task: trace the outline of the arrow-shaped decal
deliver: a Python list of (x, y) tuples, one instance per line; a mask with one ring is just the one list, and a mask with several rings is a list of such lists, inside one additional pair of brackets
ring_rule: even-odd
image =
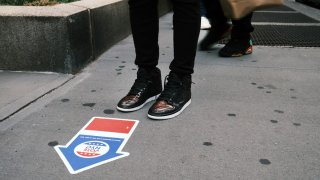
[(71, 174), (75, 174), (94, 167), (125, 157), (130, 154), (126, 152), (122, 152), (122, 148), (123, 148), (133, 132), (137, 125), (138, 125), (139, 121), (135, 120), (118, 119), (110, 118), (98, 117), (94, 117), (89, 121), (85, 127), (84, 127), (64, 146), (61, 145), (55, 146), (55, 149), (63, 161), (67, 168)]

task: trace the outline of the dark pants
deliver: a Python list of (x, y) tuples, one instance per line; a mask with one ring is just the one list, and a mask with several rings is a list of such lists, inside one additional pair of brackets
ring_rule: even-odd
[(200, 15), (203, 16), (201, 17), (206, 16), (206, 10), (203, 0), (200, 0)]
[[(193, 70), (198, 38), (200, 29), (200, 13), (199, 0), (172, 0), (174, 14), (173, 16), (174, 36), (173, 43), (174, 41), (174, 58), (170, 65), (170, 70), (180, 74), (192, 74)], [(159, 47), (158, 42), (159, 26), (158, 7), (157, 9), (158, 0), (129, 0), (130, 16), (132, 32), (136, 54), (135, 64), (139, 67), (152, 68), (157, 66), (159, 57)]]
[[(217, 28), (221, 27), (226, 25), (229, 19), (225, 17), (219, 0), (204, 0), (204, 2), (206, 9), (207, 14), (206, 15), (207, 17), (210, 21), (212, 27)], [(254, 29), (251, 23), (252, 16), (253, 14), (251, 13), (246, 16), (238, 20), (232, 20), (233, 27), (232, 31), (232, 35), (237, 36), (247, 35), (251, 33)]]

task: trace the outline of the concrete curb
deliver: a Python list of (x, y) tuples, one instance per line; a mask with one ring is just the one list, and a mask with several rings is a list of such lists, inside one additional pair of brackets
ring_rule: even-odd
[[(0, 6), (0, 69), (5, 70), (49, 71), (63, 73), (76, 73), (88, 63), (96, 58), (113, 45), (130, 34), (130, 26), (128, 5), (127, 0), (83, 0), (77, 2), (47, 7)], [(159, 11), (161, 16), (170, 10), (170, 5), (168, 1), (159, 1)]]

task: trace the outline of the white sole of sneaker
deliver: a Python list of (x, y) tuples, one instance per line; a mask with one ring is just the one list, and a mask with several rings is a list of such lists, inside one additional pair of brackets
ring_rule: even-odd
[(183, 112), (185, 108), (191, 104), (191, 98), (182, 108), (181, 110), (173, 114), (165, 116), (153, 116), (148, 114), (148, 116), (150, 119), (159, 120), (164, 120), (173, 118), (179, 115)]
[(131, 112), (136, 111), (140, 109), (146, 104), (149, 102), (150, 102), (157, 99), (158, 98), (160, 94), (157, 95), (152, 97), (151, 97), (145, 101), (142, 105), (139, 106), (134, 108), (128, 109), (121, 108), (117, 106), (117, 108), (116, 106), (117, 110), (124, 112)]

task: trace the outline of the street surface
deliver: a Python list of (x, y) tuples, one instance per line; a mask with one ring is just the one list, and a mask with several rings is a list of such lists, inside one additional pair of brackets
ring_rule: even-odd
[[(61, 75), (53, 73), (12, 72), (0, 71), (0, 118), (0, 180), (85, 180), (90, 179), (105, 180), (213, 180), (217, 179), (226, 180), (240, 179), (245, 180), (320, 180), (320, 51), (320, 47), (284, 47), (254, 46), (254, 54), (237, 58), (221, 58), (216, 54), (222, 45), (215, 46), (211, 51), (205, 52), (198, 51), (193, 79), (192, 94), (192, 103), (179, 117), (170, 120), (158, 122), (148, 119), (146, 115), (151, 102), (142, 109), (132, 113), (120, 113), (115, 108), (118, 100), (126, 94), (134, 81), (137, 68), (133, 63), (135, 56), (131, 35), (104, 53), (99, 59), (89, 65), (77, 75)], [(129, 156), (71, 175), (53, 147), (57, 145), (66, 145), (89, 121), (93, 117), (105, 117), (140, 120), (139, 123), (123, 149)], [(159, 67), (162, 71), (163, 80), (169, 71), (168, 66), (173, 57), (172, 46), (171, 12), (160, 19), (160, 33), (159, 37), (160, 53)], [(320, 17), (318, 11), (287, 0), (288, 5), (305, 14), (312, 14), (313, 18)], [(199, 41), (203, 38), (206, 32), (201, 30)]]

